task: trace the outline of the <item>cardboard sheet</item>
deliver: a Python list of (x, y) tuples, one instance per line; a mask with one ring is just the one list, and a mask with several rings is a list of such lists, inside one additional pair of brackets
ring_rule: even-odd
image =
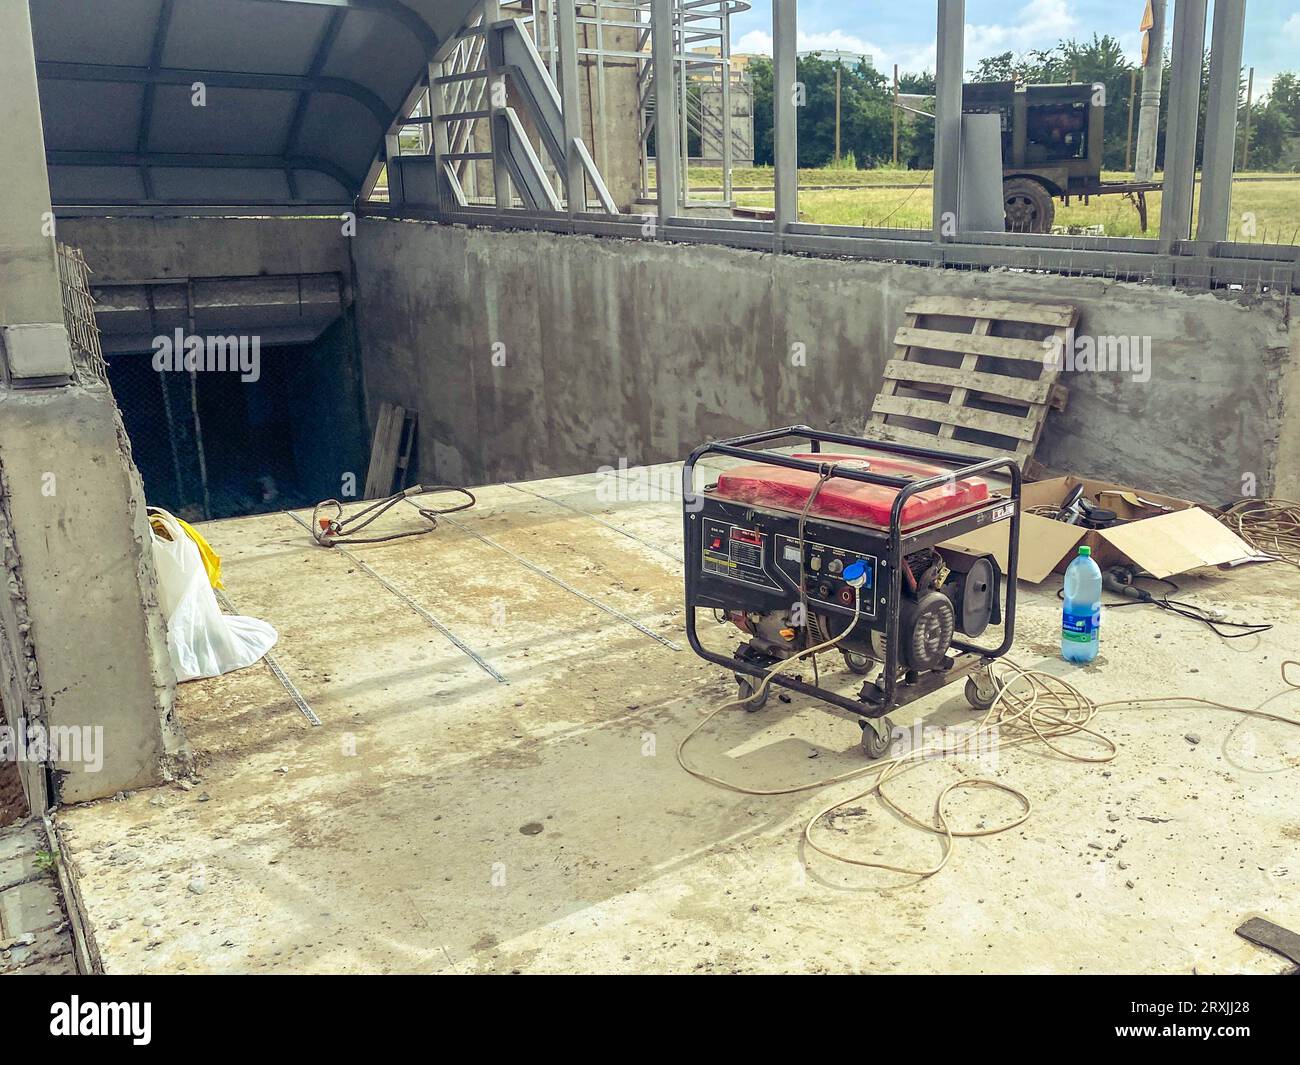
[[(1087, 496), (1095, 502), (1101, 493), (1107, 493), (1103, 505), (1132, 520), (1107, 530), (1089, 530), (1031, 513), (1022, 513), (1019, 549), (1019, 578), (1035, 585), (1044, 581), (1054, 572), (1063, 572), (1082, 544), (1090, 547), (1101, 568), (1129, 562), (1161, 579), (1205, 566), (1232, 564), (1255, 556), (1251, 547), (1194, 502), (1111, 483), (1066, 476), (1025, 485), (1022, 492), (1022, 510), (1061, 503), (1074, 486), (1083, 484)], [(1008, 526), (1002, 523), (953, 539), (951, 545), (992, 553), (1005, 570), (1007, 564)], [(1154, 507), (1134, 508), (1119, 493), (1129, 493), (1169, 510), (1159, 514)], [(1138, 514), (1151, 512), (1153, 516), (1136, 518)]]

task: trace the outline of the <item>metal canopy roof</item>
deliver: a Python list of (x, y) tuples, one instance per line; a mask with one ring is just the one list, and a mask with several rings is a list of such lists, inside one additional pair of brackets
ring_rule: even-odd
[(462, 26), (477, 0), (119, 0), (30, 0), (52, 198), (55, 206), (303, 207), (351, 204), (363, 190), (386, 134), (403, 114), (436, 49)]

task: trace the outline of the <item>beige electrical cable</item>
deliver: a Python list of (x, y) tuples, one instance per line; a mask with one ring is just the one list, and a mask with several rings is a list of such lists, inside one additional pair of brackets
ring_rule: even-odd
[(1300, 503), (1276, 498), (1246, 498), (1238, 501), (1220, 513), (1219, 519), (1258, 552), (1300, 568)]
[[(805, 657), (830, 649), (838, 644), (852, 631), (860, 617), (860, 591), (855, 589), (854, 613), (852, 619), (844, 631), (837, 636), (820, 644), (805, 649), (769, 668), (760, 683), (749, 696), (731, 701), (716, 708), (700, 725), (705, 723), (719, 712), (734, 706), (742, 706), (762, 696), (775, 676)], [(678, 759), (681, 764), (681, 750), (695, 729), (678, 746)]]
[[(738, 793), (760, 796), (788, 795), (818, 789), (870, 774), (878, 775), (870, 787), (821, 808), (806, 823), (802, 835), (807, 846), (828, 858), (848, 864), (926, 878), (942, 870), (952, 854), (955, 839), (995, 835), (1023, 824), (1033, 811), (1029, 797), (1017, 788), (989, 778), (965, 778), (947, 785), (936, 798), (932, 823), (924, 822), (897, 804), (882, 788), (906, 766), (928, 760), (953, 758), (953, 752), (924, 747), (822, 780), (784, 788), (766, 789), (750, 788), (692, 769), (684, 760), (684, 748), (720, 712), (749, 700), (734, 700), (716, 708), (688, 732), (677, 748), (678, 765), (694, 777)], [(1288, 666), (1300, 669), (1300, 661), (1286, 660), (1280, 665), (1284, 688), (1251, 709), (1191, 696), (1162, 696), (1095, 703), (1062, 678), (1003, 659), (998, 666), (1003, 672), (994, 677), (997, 688), (994, 704), (975, 728), (973, 736), (992, 726), (999, 739), (987, 748), (988, 752), (1039, 742), (1069, 760), (1094, 763), (1111, 761), (1118, 755), (1118, 745), (1089, 725), (1103, 709), (1175, 703), (1206, 706), (1300, 727), (1300, 720), (1266, 712), (1262, 708), (1277, 698), (1300, 689), (1300, 681), (1287, 677)], [(832, 850), (814, 839), (814, 827), (825, 817), (874, 793), (889, 808), (913, 827), (943, 837), (943, 853), (935, 865), (919, 869), (885, 862), (861, 860)], [(1017, 817), (991, 828), (955, 831), (949, 822), (944, 804), (953, 791), (986, 787), (1014, 797), (1023, 808)], [(1061, 748), (1053, 740), (1076, 735), (1091, 736), (1105, 745), (1105, 751), (1095, 757)], [(774, 666), (758, 691), (764, 690), (774, 674), (799, 656)], [(832, 645), (843, 638), (843, 634), (827, 644)], [(817, 653), (812, 647), (802, 654)]]

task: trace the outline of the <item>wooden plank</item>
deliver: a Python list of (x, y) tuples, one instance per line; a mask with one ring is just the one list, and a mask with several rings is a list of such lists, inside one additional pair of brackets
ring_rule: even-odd
[(972, 392), (982, 393), (1029, 404), (1045, 404), (1052, 398), (1054, 389), (1060, 387), (1047, 380), (1030, 380), (996, 374), (962, 370), (956, 367), (945, 367), (911, 361), (892, 359), (885, 365), (884, 378), (902, 383), (914, 382), (965, 388)]
[(918, 298), (907, 305), (905, 311), (909, 314), (988, 318), (1044, 325), (1054, 327), (1070, 327), (1077, 323), (1078, 309), (1070, 305), (1047, 304), (937, 296)]
[(405, 411), (401, 407), (381, 402), (377, 417), (363, 499), (382, 498), (392, 494), (402, 430), (405, 420)]
[(872, 412), (927, 420), (957, 427), (998, 434), (1018, 440), (1032, 441), (1038, 428), (1031, 419), (927, 400), (877, 395)]
[(978, 335), (940, 330), (900, 327), (894, 343), (914, 348), (923, 348), (968, 354), (1001, 357), (1044, 363), (1049, 350), (1044, 341)]
[(903, 427), (881, 423), (870, 427), (875, 438), (883, 440), (954, 452), (980, 458), (1003, 457), (1016, 457), (1016, 453), (981, 444), (958, 440), (942, 441), (934, 434)]
[[(869, 432), (878, 438), (989, 457), (1011, 456), (1026, 470), (1041, 467), (1031, 459), (1050, 408), (1063, 409), (1069, 392), (1056, 381), (1060, 371), (1045, 363), (1049, 340), (989, 336), (995, 320), (1006, 320), (1047, 326), (1064, 343), (1066, 329), (1077, 321), (1077, 309), (1068, 305), (1044, 304), (934, 296), (918, 299), (906, 306), (905, 322), (895, 337), (895, 358), (886, 363), (881, 390), (868, 421)], [(977, 370), (981, 356), (1036, 362), (1039, 375), (1032, 380), (998, 372), (996, 363), (989, 369)], [(947, 368), (916, 360), (923, 349), (961, 354), (961, 365)], [(1014, 442), (1002, 448), (960, 440), (958, 430), (1001, 435)], [(973, 397), (1026, 406), (1025, 414), (1013, 415), (967, 405)], [(921, 315), (943, 316), (967, 320), (951, 329), (918, 328)], [(934, 433), (890, 424), (901, 416), (935, 423)], [(899, 395), (900, 390), (927, 393), (934, 398)]]
[[(900, 344), (896, 337), (895, 342), (895, 353), (897, 361), (906, 361), (910, 349), (905, 344)], [(886, 378), (882, 383), (882, 394), (893, 395), (896, 391), (894, 382)], [(904, 324), (904, 328), (914, 328), (917, 323), (917, 316), (912, 314), (906, 314)]]
[[(954, 389), (948, 400), (949, 404), (954, 407), (965, 407), (969, 398), (969, 389), (963, 386)], [(970, 332), (972, 336), (981, 337), (987, 337), (991, 324), (991, 319), (976, 319), (973, 323)], [(979, 356), (969, 353), (963, 356), (960, 372), (964, 374), (974, 372), (978, 363)], [(944, 438), (952, 438), (954, 434), (954, 426), (948, 422), (939, 427), (939, 435)]]
[(1300, 966), (1300, 935), (1260, 917), (1253, 917), (1246, 921), (1236, 929), (1236, 934), (1251, 942), (1280, 954)]
[(417, 412), (412, 410), (406, 410), (400, 437), (401, 441), (400, 452), (396, 462), (396, 484), (393, 491), (401, 491), (406, 488), (409, 480), (410, 463), (418, 432)]

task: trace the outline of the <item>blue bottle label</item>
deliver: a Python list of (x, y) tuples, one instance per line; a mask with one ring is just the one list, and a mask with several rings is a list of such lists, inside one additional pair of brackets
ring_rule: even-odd
[(1062, 635), (1065, 640), (1081, 643), (1089, 643), (1098, 637), (1100, 617), (1100, 608), (1083, 613), (1077, 613), (1067, 610), (1063, 611), (1062, 624)]

